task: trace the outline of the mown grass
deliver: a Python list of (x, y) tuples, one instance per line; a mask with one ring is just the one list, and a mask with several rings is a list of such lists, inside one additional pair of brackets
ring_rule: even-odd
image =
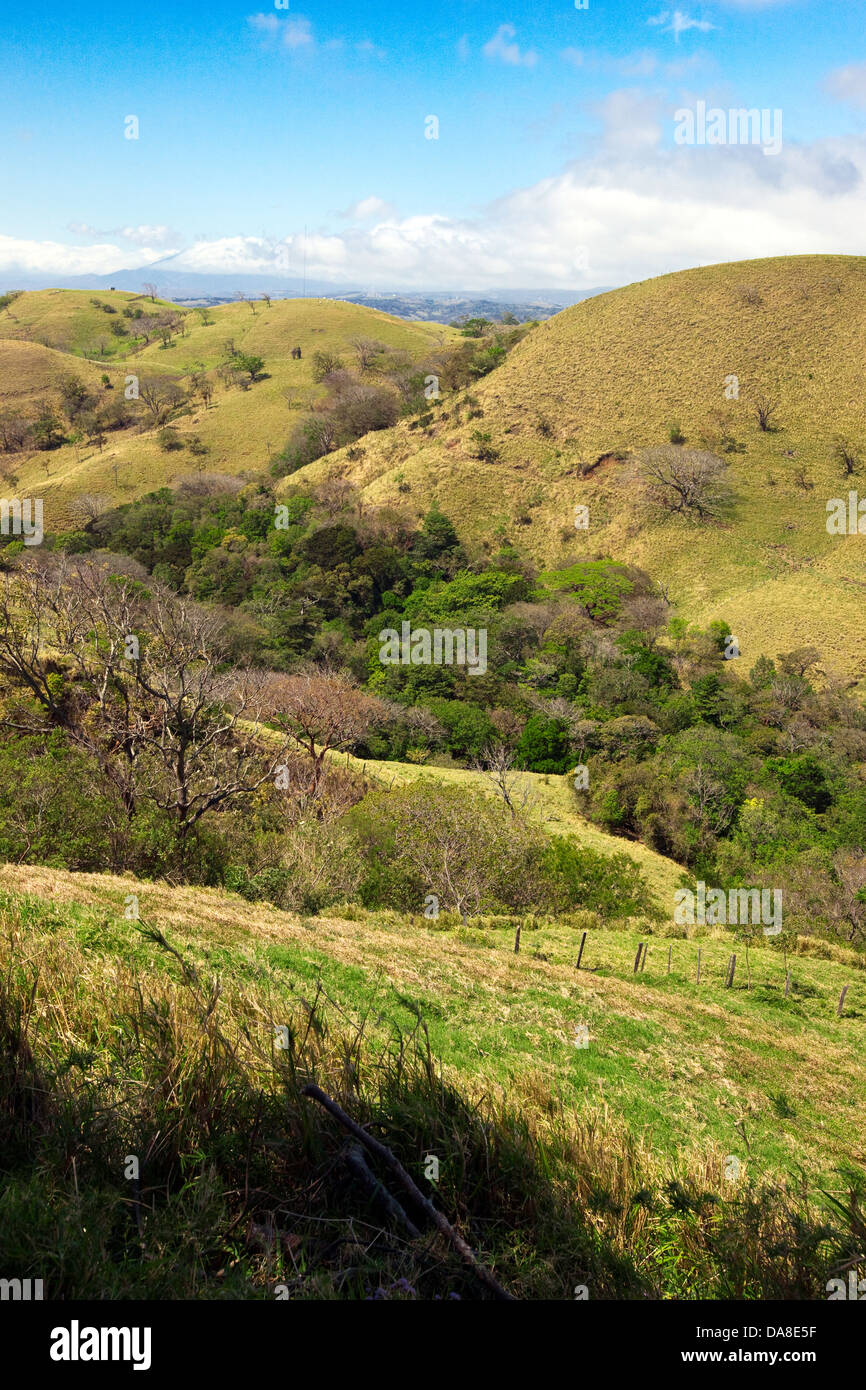
[[(0, 876), (0, 1027), (3, 1047), (0, 1223), (4, 1274), (45, 1278), (51, 1297), (270, 1297), (280, 1281), (298, 1298), (409, 1297), (401, 1278), (422, 1297), (482, 1297), (483, 1290), (440, 1238), (425, 1230), (415, 1242), (389, 1223), (345, 1169), (340, 1128), (299, 1092), (312, 1078), (389, 1147), (512, 1293), (521, 1298), (572, 1298), (575, 1284), (588, 1284), (591, 1297), (823, 1297), (827, 1277), (862, 1254), (866, 1231), (858, 1202), (866, 1157), (855, 1119), (866, 1089), (863, 1049), (866, 978), (838, 960), (789, 956), (796, 987), (785, 1001), (781, 957), (763, 948), (752, 952), (752, 990), (720, 986), (729, 941), (647, 938), (645, 923), (613, 931), (590, 927), (582, 972), (573, 969), (578, 923), (543, 922), (513, 954), (513, 923), (469, 928), (355, 909), (325, 918), (299, 918), (222, 893), (7, 865)], [(630, 975), (638, 937), (652, 940), (646, 971)], [(141, 1160), (138, 1189), (122, 1176), (128, 1154)], [(438, 1186), (423, 1180), (425, 1154), (441, 1161)], [(845, 1018), (834, 1018), (840, 980), (851, 984)], [(124, 901), (138, 894), (142, 924), (123, 919)], [(276, 1026), (289, 1029), (289, 1051), (273, 1050)], [(731, 1155), (743, 1165), (737, 1182), (724, 1177)], [(698, 945), (702, 951), (703, 983), (693, 984)], [(588, 1047), (575, 1047), (575, 1029), (587, 1025)], [(177, 955), (147, 936), (156, 927)]]

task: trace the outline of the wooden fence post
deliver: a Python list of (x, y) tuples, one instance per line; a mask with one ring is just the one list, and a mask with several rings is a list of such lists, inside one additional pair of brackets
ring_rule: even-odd
[(637, 973), (643, 949), (643, 942), (639, 942), (638, 948), (633, 967), (633, 974)]
[(786, 971), (785, 992), (786, 999), (789, 995), (791, 979), (791, 975), (790, 971)]
[(519, 954), (520, 944), (521, 928), (519, 924), (516, 930), (514, 949), (514, 953)]
[(736, 965), (736, 955), (733, 953), (730, 959), (725, 988), (732, 988)]
[(587, 936), (587, 932), (585, 930), (582, 935), (578, 956), (575, 969), (580, 969), (582, 956)]
[(837, 1017), (842, 1019), (846, 995), (850, 986), (846, 985), (841, 992), (837, 1012)]
[(670, 973), (671, 965), (671, 961), (672, 945), (669, 948), (668, 956), (667, 969), (667, 973)]

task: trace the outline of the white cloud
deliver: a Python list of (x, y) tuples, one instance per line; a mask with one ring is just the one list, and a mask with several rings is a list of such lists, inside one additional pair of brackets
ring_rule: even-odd
[(300, 15), (283, 19), (271, 14), (258, 13), (247, 17), (247, 21), (251, 28), (265, 35), (273, 44), (293, 52), (302, 49), (313, 50), (317, 47), (310, 20)]
[[(270, 46), (277, 46), (292, 52), (304, 51), (311, 53), (321, 48), (330, 51), (346, 49), (346, 41), (340, 37), (333, 37), (320, 44), (315, 36), (310, 19), (300, 15), (283, 19), (271, 14), (258, 13), (248, 16), (247, 21), (251, 28), (263, 34), (272, 42)], [(359, 55), (382, 59), (386, 57), (386, 51), (368, 39), (353, 43), (352, 48)]]
[[(424, 212), (403, 218), (371, 194), (346, 211), (354, 219), (337, 234), (319, 230), (306, 239), (307, 276), (359, 287), (437, 289), (616, 285), (706, 263), (809, 253), (860, 254), (866, 214), (866, 135), (788, 146), (771, 161), (753, 146), (674, 147), (669, 139), (673, 116), (658, 97), (628, 88), (611, 94), (596, 108), (603, 125), (588, 157), (568, 163), (559, 173), (509, 193), (472, 216), (456, 217)], [(15, 270), (49, 273), (61, 284), (66, 275), (115, 270), (156, 260), (163, 252), (108, 243), (87, 247), (19, 241), (0, 237), (1, 278), (12, 284)], [(202, 272), (300, 276), (305, 238), (297, 233), (282, 240), (241, 236), (198, 242), (173, 258), (173, 268)]]
[(856, 63), (832, 71), (825, 80), (824, 88), (838, 101), (860, 108), (866, 108), (866, 63)]
[(177, 236), (169, 227), (162, 225), (154, 225), (142, 224), (137, 226), (128, 226), (118, 229), (116, 234), (136, 244), (142, 244), (147, 243), (152, 245), (167, 246), (173, 241), (179, 240)]
[(615, 74), (620, 77), (638, 79), (657, 76), (671, 80), (678, 80), (699, 69), (715, 65), (706, 55), (696, 54), (670, 62), (662, 62), (655, 53), (644, 50), (618, 57), (569, 47), (560, 51), (560, 58), (571, 65), (593, 73)]
[(354, 203), (338, 214), (342, 218), (357, 222), (373, 219), (381, 219), (394, 216), (395, 210), (391, 204), (375, 195), (371, 195)]
[(538, 55), (532, 48), (522, 53), (517, 43), (512, 42), (516, 34), (516, 28), (511, 24), (506, 23), (500, 26), (494, 36), (483, 46), (482, 51), (486, 57), (500, 60), (510, 65), (519, 66), (534, 67), (538, 60)]
[(657, 16), (651, 18), (647, 21), (648, 25), (661, 27), (662, 32), (670, 32), (674, 34), (675, 42), (679, 42), (680, 34), (692, 29), (703, 32), (707, 32), (717, 27), (707, 20), (695, 19), (683, 11), (677, 9), (672, 12), (664, 10)]
[(283, 27), (281, 39), (284, 47), (293, 50), (314, 44), (310, 20), (301, 16), (295, 18), (287, 19)]
[(32, 241), (0, 235), (0, 268), (6, 277), (17, 273), (56, 275), (60, 284), (64, 276), (91, 274), (106, 274), (123, 269), (132, 269), (149, 264), (160, 258), (163, 252), (154, 246), (142, 246), (133, 251), (107, 242), (86, 247), (70, 246), (53, 241)]
[(86, 223), (70, 222), (66, 227), (75, 234), (95, 238), (103, 238), (120, 237), (136, 245), (167, 247), (181, 239), (169, 226), (144, 224), (133, 226), (117, 227), (110, 229), (98, 229)]

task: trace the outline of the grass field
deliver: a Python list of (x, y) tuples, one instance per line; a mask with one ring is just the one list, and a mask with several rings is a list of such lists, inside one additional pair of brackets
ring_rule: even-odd
[[(855, 1264), (863, 1233), (862, 1194), (866, 977), (837, 961), (789, 956), (794, 984), (784, 998), (781, 957), (765, 948), (752, 951), (750, 987), (721, 988), (730, 944), (718, 934), (691, 941), (653, 935), (645, 970), (631, 974), (638, 933), (590, 929), (582, 970), (574, 971), (577, 930), (557, 922), (526, 931), (516, 956), (509, 927), (457, 926), (356, 909), (308, 919), (213, 891), (9, 864), (0, 869), (0, 1020), (9, 1059), (0, 1077), (8, 1122), (1, 1143), (4, 1174), (0, 1203), (7, 1274), (45, 1277), (51, 1297), (268, 1298), (277, 1284), (293, 1298), (478, 1297), (478, 1284), (446, 1245), (407, 1235), (379, 1210), (375, 1189), (347, 1180), (345, 1134), (302, 1094), (313, 1080), (385, 1143), (515, 1297), (570, 1299), (579, 1283), (595, 1298), (823, 1298), (826, 1278)], [(851, 985), (844, 1018), (834, 1017), (840, 983)], [(422, 1177), (431, 1152), (441, 1165), (435, 1187)], [(285, 1053), (273, 1050), (278, 1028), (289, 1040)], [(135, 894), (141, 921), (125, 920)], [(700, 946), (703, 980), (693, 977)]]
[[(28, 912), (72, 934), (107, 963), (149, 958), (135, 926), (122, 918), (127, 893), (137, 893), (142, 921), (163, 929), (171, 941), (209, 971), (269, 982), (275, 1012), (315, 993), (317, 983), (353, 1019), (370, 1016), (369, 1031), (381, 1036), (408, 1031), (419, 1014), (449, 1077), (498, 1092), (542, 1082), (571, 1106), (604, 1106), (670, 1160), (685, 1153), (734, 1154), (759, 1171), (794, 1174), (799, 1169), (826, 1182), (840, 1163), (866, 1164), (866, 1145), (857, 1117), (866, 1101), (866, 975), (852, 966), (808, 955), (790, 956), (793, 986), (785, 1000), (783, 955), (760, 945), (751, 950), (752, 989), (748, 989), (743, 955), (718, 928), (688, 940), (640, 930), (590, 930), (580, 973), (573, 968), (580, 931), (552, 920), (523, 933), (521, 952), (515, 956), (513, 930), (433, 922), (351, 907), (347, 913), (306, 919), (220, 892), (39, 868), (3, 866), (0, 875), (6, 909)], [(646, 968), (633, 975), (638, 939), (651, 941)], [(732, 948), (739, 953), (735, 987), (726, 991), (724, 977)], [(849, 985), (844, 1018), (835, 1017), (843, 985)], [(589, 1046), (575, 1047), (575, 1029), (588, 1028)], [(701, 984), (695, 984), (698, 948), (701, 952)]]

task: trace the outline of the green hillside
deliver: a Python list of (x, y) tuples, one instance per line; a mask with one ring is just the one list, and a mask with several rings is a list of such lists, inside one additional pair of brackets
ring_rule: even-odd
[[(638, 564), (663, 583), (679, 612), (700, 624), (719, 617), (728, 620), (750, 665), (756, 656), (811, 643), (821, 651), (827, 671), (842, 677), (866, 677), (864, 538), (827, 535), (826, 502), (852, 487), (832, 458), (837, 435), (866, 445), (866, 258), (809, 256), (721, 265), (671, 274), (590, 299), (537, 326), (498, 369), (478, 385), (461, 411), (446, 398), (423, 435), (402, 424), (367, 441), (363, 460), (353, 462), (340, 453), (309, 466), (314, 477), (336, 470), (360, 484), (371, 501), (397, 500), (398, 477), (420, 515), (434, 498), (482, 550), (494, 550), (505, 535), (546, 569), (603, 553)], [(671, 425), (678, 424), (688, 447), (717, 447), (721, 411), (739, 451), (724, 454), (736, 495), (734, 511), (724, 522), (699, 527), (648, 511), (636, 479), (636, 456), (644, 448), (668, 443)], [(777, 403), (771, 431), (761, 431), (753, 407), (761, 392)], [(589, 506), (589, 530), (574, 529), (575, 504)], [(498, 457), (480, 458), (474, 432), (481, 430)], [(726, 379), (738, 377), (739, 399), (725, 399)]]
[[(46, 530), (69, 530), (76, 524), (69, 506), (82, 494), (101, 496), (110, 501), (129, 501), (199, 467), (230, 474), (266, 474), (271, 456), (282, 448), (293, 424), (324, 391), (312, 378), (312, 355), (325, 349), (353, 361), (353, 339), (372, 338), (413, 359), (455, 336), (453, 329), (399, 320), (375, 310), (337, 301), (298, 300), (233, 304), (207, 310), (205, 315), (128, 296), (115, 296), (119, 302), (179, 313), (183, 325), (168, 348), (158, 341), (134, 344), (107, 335), (113, 350), (105, 359), (82, 358), (37, 344), (40, 340), (66, 344), (92, 342), (93, 318), (103, 319), (102, 311), (88, 304), (89, 295), (68, 291), (45, 291), (18, 296), (0, 316), (0, 406), (25, 408), (55, 391), (62, 376), (72, 374), (94, 387), (106, 372), (115, 399), (124, 392), (129, 373), (141, 378), (167, 377), (185, 386), (191, 372), (206, 374), (214, 392), (209, 404), (199, 401), (174, 421), (182, 437), (196, 435), (207, 452), (192, 460), (185, 452), (163, 453), (143, 411), (135, 427), (109, 432), (101, 449), (90, 443), (13, 456), (18, 491), (44, 497)], [(264, 358), (264, 376), (247, 389), (226, 386), (216, 372), (230, 339), (240, 352)], [(300, 361), (290, 356), (295, 346), (302, 348)], [(136, 321), (121, 319), (133, 334)]]
[[(851, 1165), (865, 1161), (856, 1115), (865, 1100), (862, 973), (836, 960), (789, 956), (794, 984), (785, 998), (780, 953), (758, 948), (732, 990), (722, 989), (729, 944), (711, 932), (697, 941), (653, 936), (645, 970), (632, 974), (637, 933), (590, 930), (582, 971), (573, 969), (578, 933), (560, 923), (542, 923), (514, 954), (511, 932), (358, 910), (309, 920), (213, 891), (7, 865), (0, 870), (4, 1026), (19, 1040), (18, 1089), (10, 1093), (2, 1212), (11, 1267), (25, 1277), (38, 1265), (56, 1297), (273, 1297), (274, 1285), (288, 1280), (292, 1298), (369, 1296), (378, 1284), (477, 1298), (479, 1286), (441, 1242), (392, 1237), (371, 1193), (346, 1177), (344, 1136), (300, 1091), (312, 1079), (385, 1141), (439, 1208), (455, 1221), (513, 1297), (570, 1299), (580, 1281), (597, 1297), (823, 1298), (826, 1278), (855, 1249), (860, 1219)], [(38, 1113), (22, 1125), (27, 1088), (38, 1090)], [(140, 1177), (132, 1184), (122, 1174), (129, 1155), (140, 1156)], [(427, 1153), (442, 1164), (435, 1185), (424, 1180)], [(850, 985), (846, 1015), (835, 1018), (840, 985)], [(279, 1027), (289, 1039), (284, 1055), (273, 1049)]]

